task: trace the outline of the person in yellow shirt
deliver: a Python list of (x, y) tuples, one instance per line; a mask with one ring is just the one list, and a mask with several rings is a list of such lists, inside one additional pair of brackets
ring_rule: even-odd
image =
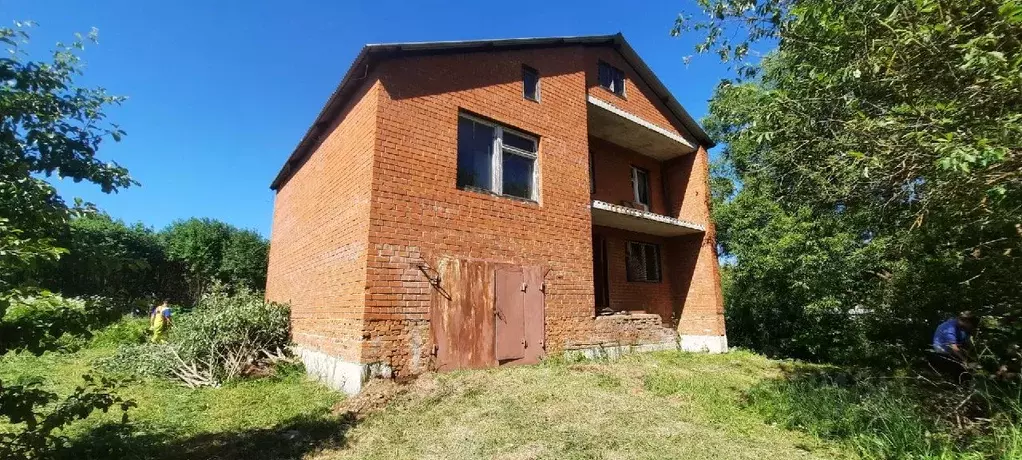
[(162, 342), (166, 341), (169, 330), (172, 324), (172, 312), (167, 300), (163, 300), (161, 304), (152, 309), (150, 316), (150, 329), (152, 332), (152, 342)]

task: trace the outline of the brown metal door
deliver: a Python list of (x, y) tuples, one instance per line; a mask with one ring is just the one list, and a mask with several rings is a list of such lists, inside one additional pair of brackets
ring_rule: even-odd
[(545, 293), (544, 278), (545, 272), (542, 267), (531, 266), (524, 268), (525, 287), (524, 298), (525, 324), (525, 357), (520, 362), (525, 364), (538, 363), (545, 355)]
[(493, 316), (492, 265), (485, 262), (448, 259), (440, 262), (438, 269), (440, 284), (433, 289), (431, 313), (431, 329), (435, 350), (435, 368), (439, 371), (467, 368), (479, 368), (496, 366), (493, 348)]
[(525, 280), (522, 267), (495, 267), (494, 286), (495, 314), (495, 354), (498, 361), (514, 360), (524, 358), (526, 341), (525, 332)]

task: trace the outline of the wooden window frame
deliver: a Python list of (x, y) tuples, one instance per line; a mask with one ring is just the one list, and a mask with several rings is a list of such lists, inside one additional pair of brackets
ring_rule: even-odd
[[(538, 202), (539, 193), (538, 188), (538, 178), (539, 163), (538, 159), (539, 139), (535, 136), (503, 125), (499, 123), (463, 112), (458, 114), (459, 118), (463, 118), (495, 128), (491, 158), (491, 183), (489, 189), (481, 189), (477, 187), (465, 187), (465, 189), (482, 191), (514, 199)], [(505, 154), (520, 156), (532, 160), (532, 174), (530, 186), (530, 197), (522, 197), (503, 193), (503, 160)], [(532, 141), (534, 150), (530, 152), (513, 146), (503, 144), (504, 131), (525, 139)]]
[[(631, 168), (631, 176), (633, 188), (633, 203), (647, 211), (651, 210), (652, 193), (652, 189), (650, 177), (650, 173), (648, 170), (633, 165)], [(640, 195), (639, 174), (644, 174), (646, 179), (646, 185), (645, 190), (648, 201), (648, 203), (644, 203), (640, 201)]]

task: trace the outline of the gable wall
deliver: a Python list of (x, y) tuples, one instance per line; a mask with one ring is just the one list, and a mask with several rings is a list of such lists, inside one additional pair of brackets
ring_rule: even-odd
[(281, 186), (275, 197), (266, 292), (267, 299), (292, 304), (292, 339), (302, 347), (354, 362), (359, 361), (364, 317), (366, 250), (368, 241), (372, 163), (376, 137), (376, 118), (381, 87), (371, 76), (327, 131), (326, 135), (290, 179)]

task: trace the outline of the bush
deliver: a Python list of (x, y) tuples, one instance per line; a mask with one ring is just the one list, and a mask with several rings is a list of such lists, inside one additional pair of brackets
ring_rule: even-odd
[(145, 342), (149, 324), (148, 318), (137, 316), (126, 315), (117, 322), (110, 325), (94, 333), (90, 346), (94, 348), (114, 348), (124, 345), (137, 345)]
[(49, 458), (62, 455), (70, 446), (69, 439), (61, 434), (64, 428), (78, 420), (85, 419), (95, 410), (107, 411), (116, 406), (123, 412), (121, 424), (127, 424), (127, 411), (136, 404), (132, 401), (123, 399), (111, 392), (120, 384), (114, 380), (102, 379), (98, 382), (84, 375), (85, 384), (75, 389), (74, 393), (62, 400), (54, 393), (39, 389), (40, 382), (33, 382), (23, 385), (5, 385), (0, 381), (0, 419), (13, 426), (16, 430), (0, 432), (0, 458), (11, 460)]
[(172, 345), (168, 343), (141, 343), (137, 344), (125, 344), (118, 347), (117, 351), (113, 356), (99, 360), (96, 364), (97, 368), (105, 372), (127, 376), (155, 378), (162, 378), (173, 377), (178, 364), (175, 356), (175, 352)]
[(281, 357), (282, 351), (288, 344), (290, 332), (289, 310), (287, 306), (264, 301), (260, 295), (244, 290), (234, 295), (228, 295), (218, 288), (205, 296), (192, 311), (176, 316), (167, 343), (121, 346), (115, 356), (100, 364), (106, 370), (143, 376), (159, 376), (176, 378), (191, 386), (215, 386), (241, 376), (253, 369)]
[[(798, 373), (784, 380), (769, 382), (753, 388), (747, 395), (749, 405), (764, 415), (770, 421), (823, 438), (848, 443), (865, 459), (923, 458), (931, 459), (956, 458), (990, 458), (1017, 459), (1022, 452), (1022, 431), (1017, 423), (1022, 414), (1018, 405), (1007, 404), (1002, 401), (989, 421), (984, 418), (969, 419), (970, 406), (961, 406), (966, 398), (960, 393), (922, 387), (905, 378), (860, 378), (844, 375), (832, 375), (821, 373)], [(972, 396), (985, 404), (992, 400), (977, 390)]]
[(36, 354), (46, 351), (74, 351), (87, 344), (94, 331), (112, 322), (133, 308), (130, 304), (120, 303), (103, 297), (65, 298), (54, 294), (47, 293), (33, 297), (16, 298), (0, 321), (0, 353), (10, 350), (26, 350)]

